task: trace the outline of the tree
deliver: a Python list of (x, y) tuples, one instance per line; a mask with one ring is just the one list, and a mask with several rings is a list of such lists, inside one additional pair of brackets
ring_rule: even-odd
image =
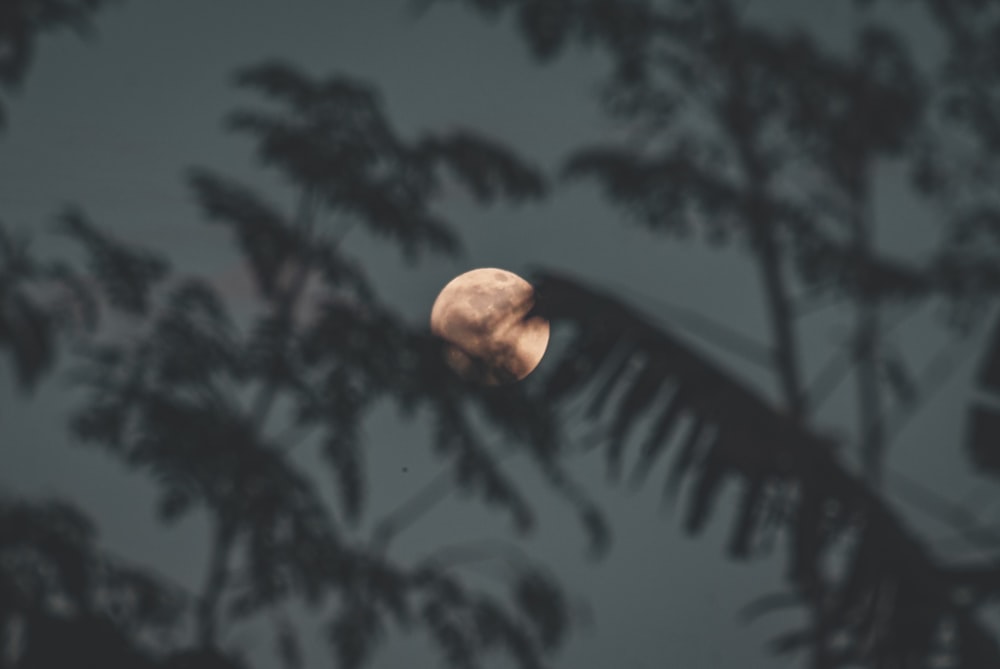
[[(599, 513), (563, 472), (560, 409), (575, 400), (608, 436), (601, 444), (609, 472), (619, 474), (632, 452), (638, 459), (630, 479), (642, 485), (653, 463), (676, 450), (664, 488), (669, 493), (686, 489), (685, 529), (695, 534), (705, 528), (727, 483), (741, 488), (729, 553), (740, 560), (784, 547), (790, 593), (761, 597), (751, 612), (802, 605), (811, 622), (773, 641), (776, 652), (807, 650), (813, 667), (998, 666), (1000, 649), (986, 620), (998, 574), (993, 561), (958, 562), (933, 552), (893, 509), (881, 487), (892, 430), (934, 389), (892, 348), (890, 310), (938, 301), (959, 346), (983, 323), (998, 290), (995, 266), (996, 3), (925, 1), (948, 49), (932, 71), (917, 64), (902, 33), (877, 12), (887, 3), (857, 3), (857, 38), (841, 52), (755, 23), (729, 1), (649, 3), (600, 0), (466, 0), (485, 13), (515, 12), (522, 33), (540, 60), (552, 59), (576, 43), (602, 48), (612, 63), (602, 102), (642, 140), (629, 145), (583, 145), (565, 160), (565, 177), (592, 179), (635, 220), (673, 235), (696, 231), (721, 244), (738, 243), (757, 263), (773, 335), (772, 362), (781, 401), (776, 404), (645, 314), (586, 281), (540, 269), (538, 311), (574, 332), (538, 391), (517, 387), (500, 392), (464, 385), (444, 372), (436, 342), (407, 326), (380, 302), (362, 269), (343, 253), (346, 226), (369, 227), (416, 261), (422, 253), (454, 251), (457, 239), (429, 207), (445, 169), (483, 200), (541, 196), (543, 179), (498, 144), (466, 132), (407, 141), (393, 133), (371, 88), (351, 78), (312, 79), (272, 62), (245, 71), (238, 81), (280, 105), (278, 111), (240, 110), (230, 126), (255, 138), (261, 159), (291, 185), (298, 203), (292, 214), (242, 185), (205, 169), (192, 171), (190, 183), (209, 219), (230, 229), (256, 280), (262, 310), (244, 325), (204, 281), (172, 276), (161, 258), (106, 235), (77, 209), (64, 212), (60, 229), (84, 244), (102, 303), (135, 322), (141, 336), (130, 342), (87, 340), (79, 380), (93, 391), (74, 419), (77, 436), (113, 453), (157, 482), (166, 521), (201, 508), (214, 520), (213, 553), (202, 591), (185, 597), (162, 583), (110, 576), (128, 569), (98, 552), (83, 520), (59, 506), (6, 503), (3, 587), (17, 605), (2, 620), (8, 635), (28, 639), (21, 664), (54, 662), (32, 638), (63, 638), (74, 654), (95, 638), (108, 657), (173, 666), (231, 666), (243, 660), (224, 656), (216, 641), (224, 607), (248, 617), (290, 598), (340, 605), (330, 622), (341, 663), (360, 664), (387, 621), (418, 626), (435, 638), (453, 666), (472, 666), (483, 651), (500, 645), (525, 666), (535, 666), (564, 635), (568, 614), (554, 582), (543, 572), (518, 569), (512, 607), (470, 589), (440, 564), (396, 565), (385, 550), (399, 525), (434, 499), (435, 486), (406, 513), (389, 518), (368, 541), (357, 541), (347, 531), (364, 510), (364, 477), (356, 425), (376, 400), (386, 398), (436, 421), (435, 445), (452, 461), (456, 481), (508, 512), (520, 528), (531, 524), (531, 507), (491, 454), (472, 414), (477, 410), (499, 432), (523, 444), (554, 489), (576, 505), (596, 542), (604, 536)], [(907, 169), (920, 196), (944, 212), (946, 235), (932, 257), (901, 260), (874, 244), (876, 170), (888, 161)], [(853, 334), (816, 383), (807, 383), (800, 357), (799, 296), (841, 303)], [(272, 425), (282, 403), (324, 449), (341, 494), (334, 514), (288, 458), (289, 439)], [(820, 434), (810, 421), (827, 388), (853, 373), (859, 403), (857, 431), (845, 442)], [(985, 403), (973, 409), (967, 444), (977, 467), (994, 473), (997, 413)], [(104, 602), (115, 599), (151, 602), (125, 631)], [(160, 627), (174, 628), (193, 616), (196, 634), (180, 643), (149, 640)], [(24, 369), (45, 369), (29, 357), (31, 338), (0, 340)], [(8, 271), (5, 296), (47, 275)], [(984, 358), (982, 384), (996, 390), (994, 342)], [(312, 310), (302, 300), (309, 280), (322, 284), (324, 300)], [(296, 665), (295, 637), (277, 625), (286, 662)]]
[[(736, 559), (754, 555), (778, 533), (788, 547), (788, 580), (814, 622), (775, 641), (776, 651), (810, 649), (813, 667), (995, 666), (1000, 655), (992, 630), (980, 619), (990, 597), (979, 590), (995, 571), (991, 561), (969, 566), (934, 556), (878, 494), (890, 429), (913, 410), (918, 396), (928, 393), (893, 350), (881, 323), (890, 306), (943, 301), (958, 338), (980, 322), (996, 297), (995, 263), (982, 238), (992, 238), (996, 165), (995, 56), (997, 9), (994, 3), (925, 3), (949, 47), (934, 73), (921, 70), (907, 50), (905, 36), (866, 3), (858, 3), (856, 38), (845, 54), (821, 47), (805, 33), (780, 32), (750, 21), (732, 2), (472, 1), (464, 3), (493, 18), (509, 11), (536, 58), (546, 62), (574, 43), (602, 48), (613, 63), (602, 98), (607, 112), (633, 129), (637, 140), (624, 146), (582, 146), (565, 163), (566, 177), (594, 179), (635, 221), (677, 235), (695, 228), (721, 243), (736, 237), (757, 262), (773, 333), (773, 365), (784, 403), (778, 408), (634, 309), (577, 279), (541, 271), (536, 278), (542, 297), (539, 312), (572, 324), (578, 333), (549, 382), (549, 399), (590, 398), (590, 413), (610, 428), (604, 450), (610, 472), (618, 472), (635, 425), (648, 426), (639, 446), (636, 480), (677, 441), (668, 487), (689, 480), (687, 530), (700, 531), (726, 482), (738, 481), (742, 492), (729, 550)], [(847, 359), (830, 368), (836, 381), (852, 368), (859, 406), (855, 443), (866, 481), (860, 478), (839, 444), (810, 430), (808, 414), (821, 397), (810, 392), (800, 365), (794, 293), (801, 290), (846, 301), (856, 321)], [(937, 253), (925, 260), (898, 259), (880, 252), (873, 241), (875, 169), (889, 161), (908, 167), (917, 193), (945, 209), (949, 227)], [(997, 423), (992, 409), (975, 412), (969, 442), (979, 467), (991, 468)], [(995, 387), (990, 361), (983, 380)], [(763, 611), (786, 600), (762, 600)], [(966, 150), (971, 135), (983, 149)]]
[[(485, 442), (484, 429), (525, 446), (557, 490), (578, 508), (599, 542), (602, 529), (592, 504), (572, 485), (557, 459), (561, 442), (551, 415), (519, 387), (484, 389), (447, 374), (441, 348), (423, 329), (404, 322), (380, 301), (363, 266), (344, 252), (344, 235), (362, 227), (397, 247), (409, 263), (428, 253), (456, 253), (460, 239), (433, 208), (446, 175), (483, 202), (538, 198), (546, 186), (539, 174), (502, 146), (467, 130), (405, 139), (393, 130), (373, 86), (343, 75), (313, 80), (283, 62), (265, 62), (238, 73), (237, 84), (262, 96), (271, 106), (239, 109), (228, 118), (229, 127), (254, 138), (260, 163), (278, 173), (298, 200), (290, 213), (237, 182), (203, 168), (190, 171), (189, 183), (209, 222), (228, 227), (253, 277), (260, 310), (238, 319), (209, 283), (196, 277), (174, 277), (168, 260), (103, 231), (78, 208), (62, 212), (56, 229), (84, 248), (89, 289), (83, 304), (130, 326), (117, 336), (97, 332), (76, 342), (74, 379), (88, 394), (71, 421), (77, 440), (105, 449), (129, 467), (150, 477), (160, 492), (160, 520), (171, 523), (199, 509), (212, 519), (211, 555), (201, 591), (189, 594), (142, 572), (123, 571), (97, 547), (88, 521), (66, 505), (6, 500), (0, 527), (11, 539), (4, 542), (4, 636), (18, 641), (6, 653), (16, 667), (50, 666), (84, 653), (107, 666), (227, 667), (247, 664), (219, 646), (220, 627), (276, 610), (291, 599), (309, 604), (317, 614), (333, 601), (328, 633), (340, 667), (360, 667), (389, 623), (429, 634), (452, 667), (475, 667), (488, 651), (505, 651), (522, 667), (536, 667), (563, 639), (570, 618), (562, 594), (549, 573), (523, 560), (511, 563), (508, 599), (468, 587), (443, 558), (399, 565), (387, 553), (391, 540), (406, 523), (405, 509), (378, 524), (371, 538), (351, 531), (364, 510), (365, 478), (359, 423), (378, 401), (393, 400), (405, 415), (425, 413), (434, 424), (435, 448), (452, 467), (455, 484), (508, 512), (519, 531), (533, 524), (531, 507)], [(337, 509), (330, 508), (316, 489), (317, 480), (293, 460), (289, 451), (303, 438), (321, 448), (340, 493)], [(33, 351), (38, 338), (31, 333), (2, 340), (31, 382), (52, 362), (51, 343), (40, 355)], [(33, 265), (13, 251), (3, 258), (9, 304), (22, 305), (18, 287)], [(287, 667), (301, 665), (297, 635), (287, 622), (276, 625), (279, 651)], [(47, 327), (43, 302), (14, 317)], [(314, 305), (303, 301), (307, 285), (317, 284), (322, 298)], [(150, 638), (156, 624), (173, 632), (172, 639)], [(184, 624), (194, 629), (192, 638), (177, 640)]]

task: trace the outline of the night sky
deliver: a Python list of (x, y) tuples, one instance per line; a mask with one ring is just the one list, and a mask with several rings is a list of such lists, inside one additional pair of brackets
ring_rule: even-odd
[[(183, 178), (189, 166), (206, 167), (245, 181), (281, 202), (290, 202), (290, 192), (254, 163), (248, 139), (224, 132), (222, 116), (251, 97), (230, 85), (235, 69), (276, 57), (317, 76), (340, 72), (371, 81), (380, 89), (389, 116), (403, 135), (465, 126), (499, 139), (551, 174), (574, 145), (625, 136), (600, 114), (593, 93), (607, 63), (597, 54), (572, 49), (552, 65), (536, 65), (511, 25), (490, 23), (462, 8), (445, 4), (416, 19), (402, 1), (307, 0), (291, 3), (238, 0), (147, 2), (135, 0), (100, 14), (96, 39), (87, 43), (65, 34), (45, 38), (24, 90), (11, 104), (8, 131), (0, 137), (0, 215), (7, 224), (33, 230), (39, 252), (56, 254), (68, 248), (45, 231), (62, 204), (77, 203), (97, 222), (123, 237), (165, 252), (179, 270), (210, 278), (237, 307), (249, 308), (253, 290), (223, 229), (206, 226)], [(723, 556), (728, 513), (719, 512), (707, 534), (684, 537), (674, 508), (661, 508), (658, 484), (634, 493), (607, 485), (599, 456), (582, 457), (571, 469), (608, 510), (615, 536), (611, 553), (596, 563), (586, 557), (586, 540), (570, 509), (539, 488), (540, 524), (520, 548), (551, 567), (594, 619), (572, 638), (554, 665), (564, 669), (649, 668), (668, 665), (681, 669), (790, 666), (767, 653), (766, 641), (794, 618), (774, 616), (747, 626), (738, 619), (739, 610), (757, 596), (783, 588), (779, 559), (737, 564)], [(483, 208), (457, 190), (440, 209), (457, 225), (466, 250), (458, 261), (430, 257), (413, 268), (364, 232), (350, 233), (345, 247), (362, 258), (386, 299), (414, 322), (425, 321), (436, 293), (452, 277), (473, 267), (496, 266), (524, 274), (534, 267), (564, 270), (610, 290), (670, 326), (678, 308), (692, 309), (762, 342), (769, 336), (756, 274), (747, 255), (734, 245), (724, 249), (658, 236), (632, 225), (589, 184), (560, 186), (543, 204)], [(0, 383), (0, 485), (22, 494), (68, 496), (97, 518), (105, 545), (194, 588), (201, 582), (206, 558), (206, 524), (197, 514), (168, 530), (155, 521), (150, 484), (97, 451), (70, 445), (62, 418), (74, 399), (56, 373), (31, 398), (18, 397), (8, 383)], [(959, 452), (958, 439), (974, 356), (964, 355), (924, 411), (897, 434), (891, 446), (890, 468), (957, 501), (982, 491)], [(376, 518), (411, 495), (438, 472), (422, 426), (397, 421), (387, 410), (374, 415), (365, 433), (370, 445), (369, 518)], [(474, 503), (449, 500), (408, 531), (393, 549), (397, 557), (419, 556), (445, 543), (482, 539), (514, 539), (506, 520)], [(886, 169), (878, 198), (879, 245), (917, 254), (935, 239), (933, 220), (909, 199), (896, 173)], [(791, 9), (808, 3), (748, 2), (746, 10), (764, 21), (794, 24), (805, 16), (834, 44), (850, 19), (830, 3), (813, 3), (811, 12), (796, 14)], [(805, 326), (804, 362), (809, 372), (819, 369), (851, 323), (835, 308), (818, 312)], [(396, 639), (380, 649), (372, 668), (439, 666), (426, 640)], [(930, 358), (945, 339), (926, 311), (900, 325), (900, 342), (917, 361)], [(770, 379), (759, 367), (702, 339), (677, 320), (677, 331), (746, 380), (775, 396)], [(852, 384), (845, 383), (820, 412), (818, 423), (843, 432), (853, 416)], [(932, 538), (950, 534), (910, 507), (889, 476), (889, 490), (899, 510)], [(223, 640), (252, 654), (271, 652), (251, 626)], [(315, 667), (327, 662), (319, 633), (305, 635)], [(924, 25), (902, 14), (923, 49), (934, 49)], [(297, 453), (305, 464), (316, 456), (303, 446)]]

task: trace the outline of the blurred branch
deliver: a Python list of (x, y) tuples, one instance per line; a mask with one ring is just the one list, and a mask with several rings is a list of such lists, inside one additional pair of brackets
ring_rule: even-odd
[[(229, 567), (230, 555), (238, 530), (237, 521), (230, 516), (226, 508), (216, 509), (215, 528), (211, 543), (208, 569), (197, 613), (197, 630), (200, 646), (207, 649), (216, 645), (218, 608), (230, 576)], [(286, 290), (279, 294), (276, 306), (276, 317), (289, 328), (293, 327), (293, 315), (312, 266), (307, 257), (300, 257), (295, 265)], [(252, 405), (249, 419), (254, 430), (262, 430), (278, 393), (280, 384), (277, 379), (272, 378), (265, 381)], [(309, 188), (303, 188), (295, 221), (304, 238), (308, 238), (315, 221), (318, 200)]]
[[(842, 344), (823, 365), (809, 386), (807, 393), (809, 406), (813, 410), (819, 407), (830, 395), (849, 375), (854, 367), (851, 354), (853, 347), (849, 344)], [(907, 319), (919, 312), (920, 308), (925, 304), (921, 302), (914, 302), (898, 314), (889, 322), (884, 324), (881, 331), (883, 337), (889, 334), (893, 331)]]
[(983, 526), (977, 514), (971, 510), (946, 498), (920, 482), (891, 468), (887, 468), (890, 483), (920, 511), (948, 526), (957, 527), (961, 538), (969, 544), (983, 549), (994, 550), (1000, 549), (1000, 530)]
[(961, 367), (962, 362), (977, 352), (978, 348), (969, 344), (969, 335), (958, 335), (955, 339), (947, 343), (926, 363), (917, 380), (917, 394), (913, 401), (898, 407), (896, 411), (886, 419), (885, 438), (891, 440), (900, 433), (909, 421), (919, 413), (919, 409), (939, 391), (943, 388), (945, 384)]
[[(293, 274), (285, 291), (278, 294), (275, 315), (284, 326), (293, 327), (295, 310), (312, 267), (308, 258), (299, 257), (294, 267)], [(277, 382), (271, 378), (262, 386), (252, 406), (250, 417), (255, 427), (262, 428), (279, 389)], [(295, 227), (301, 231), (304, 240), (308, 240), (310, 232), (314, 224), (317, 211), (318, 199), (310, 189), (304, 188), (300, 197), (299, 208), (296, 218)]]
[(509, 567), (515, 569), (524, 567), (530, 564), (530, 558), (514, 544), (496, 539), (484, 539), (473, 541), (465, 541), (446, 545), (438, 548), (418, 562), (417, 569), (423, 568), (442, 569), (490, 560), (502, 560)]
[(381, 519), (375, 523), (371, 534), (370, 545), (373, 552), (377, 555), (385, 555), (392, 540), (399, 534), (418, 520), (450, 495), (456, 488), (452, 473), (444, 470), (426, 483), (413, 495)]

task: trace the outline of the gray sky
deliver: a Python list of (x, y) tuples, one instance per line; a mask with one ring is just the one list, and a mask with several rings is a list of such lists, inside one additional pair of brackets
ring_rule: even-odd
[[(281, 198), (272, 178), (250, 163), (249, 142), (221, 131), (221, 117), (242, 99), (228, 83), (232, 71), (273, 55), (317, 74), (341, 72), (371, 80), (381, 89), (391, 117), (404, 133), (464, 125), (501, 139), (550, 170), (574, 144), (615, 135), (599, 116), (591, 95), (601, 60), (578, 52), (542, 69), (533, 65), (514, 32), (445, 5), (418, 21), (408, 20), (403, 2), (308, 0), (283, 4), (252, 0), (175, 0), (169, 3), (131, 1), (98, 17), (99, 39), (88, 45), (67, 36), (45, 39), (25, 90), (11, 106), (10, 129), (0, 139), (0, 213), (6, 223), (42, 230), (62, 203), (72, 201), (123, 236), (164, 250), (184, 269), (210, 276), (239, 303), (249, 292), (222, 232), (205, 226), (190, 198), (181, 171), (194, 164), (242, 178)], [(749, 599), (781, 587), (780, 559), (747, 567), (722, 557), (728, 514), (719, 512), (710, 531), (694, 540), (681, 535), (674, 511), (660, 512), (658, 484), (633, 495), (605, 486), (599, 458), (575, 466), (580, 478), (607, 505), (616, 537), (611, 555), (598, 564), (584, 560), (585, 540), (567, 509), (542, 496), (543, 519), (526, 549), (555, 569), (567, 586), (590, 603), (596, 618), (594, 629), (573, 637), (555, 666), (578, 669), (677, 667), (681, 669), (790, 666), (767, 655), (764, 642), (788, 619), (766, 619), (746, 628), (735, 617)], [(348, 238), (348, 247), (370, 262), (379, 288), (410, 319), (426, 319), (435, 294), (452, 276), (476, 266), (561, 268), (614, 289), (648, 310), (667, 303), (694, 308), (764, 342), (767, 332), (753, 268), (743, 254), (665, 240), (627, 224), (589, 187), (564, 188), (542, 206), (482, 210), (462, 195), (447, 201), (444, 210), (458, 225), (468, 251), (458, 262), (434, 260), (410, 269), (360, 234)], [(92, 450), (69, 447), (60, 420), (71, 399), (54, 378), (29, 402), (11, 395), (9, 384), (0, 384), (1, 483), (25, 494), (67, 494), (95, 515), (107, 544), (192, 586), (201, 582), (206, 556), (205, 525), (195, 517), (168, 531), (153, 521), (150, 486)], [(921, 416), (910, 423), (893, 444), (892, 467), (956, 499), (973, 489), (957, 440), (969, 380), (966, 361)], [(374, 516), (400, 502), (435, 473), (418, 428), (383, 420), (370, 425), (372, 486), (369, 510)], [(416, 556), (445, 542), (509, 535), (507, 526), (475, 505), (448, 503), (411, 530), (397, 545), (398, 556)], [(879, 208), (884, 224), (883, 243), (911, 250), (931, 239), (930, 224), (887, 172)], [(806, 367), (814, 371), (830, 353), (850, 322), (829, 311), (807, 324)], [(384, 646), (372, 667), (437, 666), (419, 642), (400, 641)], [(906, 322), (903, 346), (924, 358), (939, 342), (929, 319), (918, 316)], [(831, 426), (850, 421), (854, 400), (846, 389), (832, 397), (820, 421)], [(699, 342), (747, 378), (771, 391), (760, 371)], [(787, 20), (784, 3), (751, 3), (750, 11)], [(253, 651), (267, 643), (247, 632), (228, 639)], [(843, 12), (814, 16), (829, 26), (844, 25)], [(913, 516), (935, 538), (946, 530)], [(58, 250), (54, 242), (39, 240), (40, 251)]]

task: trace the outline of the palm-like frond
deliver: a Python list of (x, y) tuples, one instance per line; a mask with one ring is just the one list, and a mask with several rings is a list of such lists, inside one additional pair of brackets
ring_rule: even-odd
[[(546, 384), (548, 401), (559, 402), (574, 396), (592, 398), (593, 417), (611, 424), (605, 452), (612, 471), (624, 461), (629, 431), (639, 425), (652, 425), (638, 455), (642, 475), (677, 441), (684, 441), (667, 477), (687, 482), (685, 529), (696, 534), (704, 527), (726, 483), (738, 484), (742, 491), (728, 549), (736, 558), (754, 554), (768, 534), (780, 530), (788, 547), (788, 576), (806, 602), (826, 618), (823, 638), (812, 628), (782, 639), (777, 646), (788, 651), (818, 641), (829, 645), (843, 660), (895, 662), (941, 654), (967, 662), (960, 666), (991, 667), (1000, 662), (1000, 648), (972, 610), (954, 602), (958, 587), (952, 568), (935, 560), (885, 503), (839, 461), (834, 441), (810, 431), (665, 329), (619, 301), (565, 275), (539, 271), (534, 278), (540, 296), (537, 313), (574, 328), (575, 338), (558, 356)], [(836, 576), (829, 567), (831, 550), (846, 546), (846, 562)], [(940, 641), (943, 629), (957, 630), (948, 642)]]

